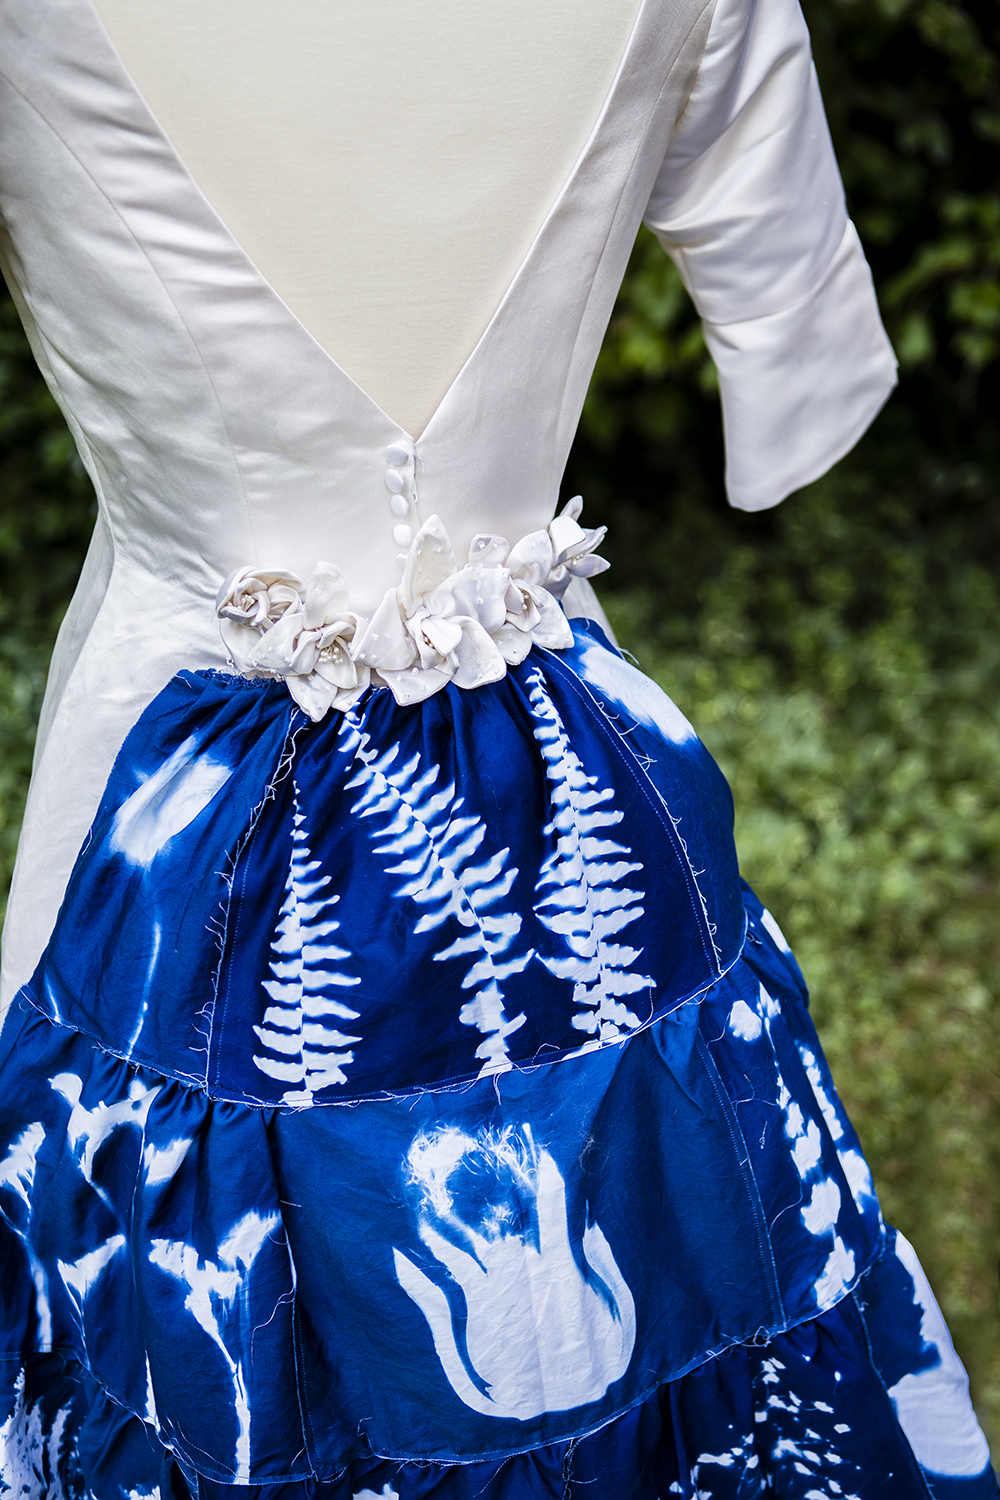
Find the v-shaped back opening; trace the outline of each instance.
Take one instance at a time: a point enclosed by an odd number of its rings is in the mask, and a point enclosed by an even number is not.
[[[217,7],[188,6],[205,32],[197,49],[181,23],[166,38],[145,12],[111,0],[79,0],[93,6],[132,90],[141,98],[181,168],[262,281],[331,360],[395,425],[417,436],[425,430],[500,309],[578,169],[612,96],[645,2],[626,0],[589,26],[577,3],[529,45],[515,38],[497,60],[501,31],[475,34],[504,86],[485,91],[455,87],[454,74],[470,57],[469,37],[453,26],[462,47],[441,46],[438,77],[424,71],[418,91],[430,101],[421,118],[381,133],[370,128],[379,111],[320,118],[318,53],[343,74],[351,61],[363,63],[386,116],[407,117],[392,83],[393,49],[374,67],[372,27],[358,40],[357,15],[301,1],[289,11],[288,33],[276,38],[248,24],[239,36],[219,37]],[[416,33],[406,33],[402,8],[393,18],[399,51],[412,64]],[[268,91],[260,68],[264,44],[278,82]],[[302,66],[301,106],[294,108],[289,83]],[[325,147],[315,131],[333,126],[339,138]],[[307,52],[304,19],[320,32]],[[252,96],[258,119],[242,139]],[[274,144],[260,156],[260,140],[268,125]],[[562,116],[564,122],[554,145],[545,134]],[[347,31],[346,44],[337,50],[338,26]],[[287,189],[275,186],[277,171],[289,178]],[[258,21],[270,1],[256,0]]]

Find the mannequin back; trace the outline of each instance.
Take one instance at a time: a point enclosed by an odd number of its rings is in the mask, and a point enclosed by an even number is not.
[[[396,422],[418,436],[491,318],[596,123],[640,7],[638,0],[505,0],[473,10],[466,0],[151,0],[95,0],[96,8],[126,68],[193,178],[251,259],[317,341]]]

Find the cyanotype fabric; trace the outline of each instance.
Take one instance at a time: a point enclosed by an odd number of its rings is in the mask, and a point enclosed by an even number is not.
[[[13,1495],[109,1500],[221,1495],[258,1485],[269,1500],[575,1496],[927,1496],[989,1500],[997,1491],[957,1357],[911,1250],[882,1224],[869,1173],[822,1058],[798,969],[773,919],[738,881],[728,786],[681,713],[591,626],[575,622],[570,651],[534,650],[498,683],[400,708],[386,689],[369,689],[352,711],[311,722],[279,683],[182,672],[144,713],[122,748],[42,961],[5,1021],[0,1099],[0,1242],[4,1344],[3,1481]]]
[[[728,787],[689,726],[665,696],[585,624],[598,539],[555,502],[588,385],[641,222],[659,236],[695,299],[719,374],[730,499],[748,511],[770,506],[823,472],[856,442],[894,385],[895,364],[832,156],[802,14],[794,0],[626,0],[607,35],[606,87],[518,247],[494,128],[480,140],[481,182],[440,181],[481,215],[483,259],[508,267],[478,310],[450,275],[441,317],[466,350],[437,380],[440,404],[415,432],[360,385],[269,282],[157,119],[101,16],[114,9],[160,58],[156,27],[192,8],[7,0],[0,8],[0,263],[49,387],[66,416],[98,499],[95,538],[53,657],[4,937],[0,1090],[0,1500],[373,1500],[749,1500],[995,1500],[996,1488],[961,1369],[911,1250],[883,1226],[868,1171],[817,1044],[801,976],[775,923],[739,882]],[[339,287],[392,359],[428,322],[395,287],[368,303],[348,277]],[[429,160],[405,91],[421,73],[395,44],[380,55],[370,97]],[[367,176],[366,151],[336,138],[324,213],[366,241],[350,180]],[[447,266],[456,246],[402,173],[390,232],[405,249],[418,219]],[[202,142],[254,188],[263,217],[296,241],[249,160],[214,138]],[[448,94],[443,138],[473,146],[476,131]],[[253,109],[288,149],[265,79]]]

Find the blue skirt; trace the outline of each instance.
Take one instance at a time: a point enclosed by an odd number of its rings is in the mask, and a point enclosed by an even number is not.
[[[44,956],[4,1022],[0,1086],[0,1475],[15,1495],[88,1500],[212,1497],[251,1486],[281,1500],[388,1500],[610,1496],[996,1497],[996,1485],[947,1332],[910,1248],[882,1223],[869,1173],[818,1046],[802,978],[776,923],[738,879],[728,787],[682,715],[591,626],[576,624],[572,651],[534,651],[500,683],[403,708],[375,688],[350,713],[311,724],[277,683],[182,672],[148,708],[122,748]]]

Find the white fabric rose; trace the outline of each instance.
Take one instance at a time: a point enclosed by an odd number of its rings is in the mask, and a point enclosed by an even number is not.
[[[222,635],[239,673],[283,677],[293,698],[315,722],[321,719],[332,706],[342,712],[353,705],[370,683],[370,669],[353,658],[351,646],[361,619],[349,609],[348,589],[339,568],[320,561],[305,586],[297,575],[284,570],[238,569],[223,585],[216,602]]]
[[[548,529],[555,553],[552,570],[545,582],[546,590],[557,599],[561,599],[569,585],[572,576],[591,578],[607,570],[610,565],[607,561],[593,554],[603,540],[608,529],[604,526],[590,530],[579,527],[578,521],[583,505],[582,496],[575,496],[566,505],[560,515],[554,518]]]
[[[370,621],[350,611],[347,586],[338,568],[319,562],[307,584],[290,571],[240,568],[225,581],[216,602],[223,638],[239,672],[284,677],[293,698],[316,721],[330,709],[349,709],[372,680],[388,687],[401,705],[422,701],[450,683],[467,690],[499,680],[537,644],[550,649],[567,649],[574,638],[559,601],[572,576],[592,577],[606,569],[607,563],[593,554],[606,529],[585,530],[577,524],[583,501],[576,496],[547,528],[524,536],[513,548],[498,534],[479,534],[472,540],[467,563],[460,568],[441,519],[433,515],[412,538],[399,587],[389,590]]]
[[[400,587],[388,591],[356,647],[358,659],[368,664],[388,686],[399,704],[420,702],[451,682],[462,688],[477,687],[504,677],[507,663],[492,638],[505,622],[507,574],[495,564],[470,563],[459,570],[449,536],[437,515],[424,523],[410,544]]]

